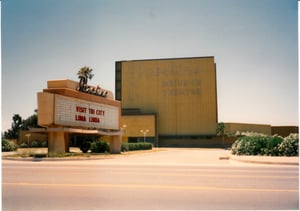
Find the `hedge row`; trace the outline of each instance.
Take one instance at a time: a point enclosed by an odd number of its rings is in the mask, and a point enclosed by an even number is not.
[[[92,153],[102,153],[109,152],[110,150],[109,144],[107,142],[99,141],[95,141],[97,142],[93,142],[92,141],[91,146],[90,148]]]
[[[24,142],[22,144],[18,145],[5,139],[2,139],[2,152],[16,151],[19,147],[22,148],[27,148],[28,146],[28,144]],[[41,143],[37,141],[33,141],[31,142],[31,146],[32,148],[39,147],[47,147],[47,141],[45,141]]]
[[[43,141],[42,143],[38,141],[32,141],[31,143],[31,147],[34,148],[43,147],[47,147],[48,145],[47,141]],[[28,147],[28,143],[24,142],[20,145],[20,148],[26,148]]]
[[[92,153],[102,153],[109,152],[110,148],[109,149],[109,144],[106,142],[101,141],[89,142],[86,141],[82,143],[80,147],[80,150],[84,153],[88,152],[90,149]]]
[[[110,150],[109,143],[101,141],[96,141],[94,142],[83,142],[80,147],[81,151],[84,153],[88,152],[89,150],[93,153],[102,153],[109,152]],[[121,151],[125,151],[144,150],[148,150],[152,149],[152,145],[151,143],[143,142],[139,142],[137,143],[122,143],[121,150]]]
[[[298,134],[291,134],[284,138],[276,135],[274,136],[269,136],[255,133],[253,134],[248,134],[244,136],[240,137],[233,143],[232,148],[232,154],[239,155],[257,155],[280,156],[298,156],[299,152],[298,151],[298,145],[299,143]]]
[[[143,142],[138,142],[136,143],[123,143],[122,146],[122,151],[128,151],[143,150],[148,150],[152,149],[152,145],[151,143]]]

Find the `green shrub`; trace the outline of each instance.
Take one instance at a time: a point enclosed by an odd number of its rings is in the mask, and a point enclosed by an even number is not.
[[[92,153],[102,153],[109,152],[110,148],[109,149],[109,144],[107,142],[101,141],[96,141],[91,143],[91,147],[90,148]]]
[[[43,141],[41,144],[41,147],[47,147],[48,145],[47,141]]]
[[[122,152],[126,152],[130,149],[128,149],[128,144],[126,143],[122,143],[121,148],[121,149]]]
[[[31,146],[32,147],[40,147],[40,143],[37,141],[32,141]]]
[[[27,148],[28,146],[28,144],[24,142],[19,146],[22,148]]]
[[[280,156],[298,156],[299,152],[298,151],[298,134],[291,134],[283,139],[282,137],[276,135],[274,136],[270,136],[255,134],[248,134],[250,135],[243,136],[239,138],[233,143],[232,148],[232,154],[239,155],[257,155]]]
[[[90,151],[91,143],[86,141],[85,141],[80,145],[80,149],[83,153],[87,153],[88,151],[89,149]]]
[[[259,135],[255,135],[253,136],[244,136],[239,138],[232,146],[232,153],[238,155],[257,155],[262,153],[262,149],[266,148],[267,142],[268,142],[268,138],[267,136]]]
[[[122,146],[122,151],[128,151],[143,150],[148,150],[152,149],[152,145],[151,143],[143,142],[139,142],[137,143],[123,143]]]
[[[299,135],[297,134],[290,134],[289,136],[285,137],[281,143],[279,144],[278,149],[280,155],[283,156],[298,156],[299,154]]]
[[[269,137],[266,143],[266,147],[262,149],[262,150],[261,154],[264,155],[273,156],[277,156],[279,155],[279,151],[278,147],[279,145],[283,140],[284,139],[280,136],[274,135],[276,136]]]
[[[15,143],[7,141],[6,139],[2,139],[2,152],[16,151],[18,149],[18,145],[15,144]]]

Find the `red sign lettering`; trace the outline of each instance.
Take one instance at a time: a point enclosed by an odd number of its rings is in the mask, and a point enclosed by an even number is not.
[[[100,119],[97,117],[89,117],[89,122],[100,123]]]
[[[86,117],[82,115],[75,115],[75,120],[78,121],[86,121]]]
[[[76,106],[76,111],[82,113],[86,113],[86,110],[87,108],[79,106]]]

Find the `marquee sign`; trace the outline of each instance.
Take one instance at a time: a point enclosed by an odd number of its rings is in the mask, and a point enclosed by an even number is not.
[[[80,82],[77,88],[78,91],[84,92],[86,93],[95,95],[103,97],[107,97],[108,93],[108,91],[101,88],[99,87],[101,86],[95,86],[97,87],[93,86],[84,84],[84,85]]]
[[[87,82],[87,75],[83,74],[84,73],[79,73],[79,78],[80,80],[76,89],[78,91],[84,92],[86,93],[95,95],[103,97],[107,97],[108,93],[108,91],[104,89],[100,88],[100,86],[99,85],[95,86],[88,85]]]
[[[119,111],[118,107],[113,106],[104,104],[96,103],[64,96],[60,95],[55,95],[55,114],[54,121],[56,125],[65,125],[70,126],[91,128],[104,129],[118,129],[119,123],[118,125],[119,117]]]
[[[113,100],[112,92],[107,90],[102,90],[99,86],[97,89],[87,85],[78,90],[78,82],[66,79],[67,80],[52,80],[47,82],[47,89],[37,93],[38,103],[38,125],[39,125],[45,128],[39,128],[37,132],[48,132],[48,152],[59,153],[64,153],[69,151],[69,136],[65,134],[73,133],[106,135],[110,136],[110,153],[120,153],[121,147],[120,128],[121,105],[120,101]]]

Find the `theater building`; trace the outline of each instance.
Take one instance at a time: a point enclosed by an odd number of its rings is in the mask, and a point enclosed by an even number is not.
[[[153,142],[157,146],[183,145],[181,146],[200,145],[215,136],[216,126],[218,121],[217,106],[216,64],[213,56],[209,57],[177,58],[122,61],[117,61],[115,65],[115,79],[116,85],[115,94],[116,100],[121,101],[122,114],[121,121],[121,126],[124,131],[123,136],[123,140],[135,140],[140,141],[145,140]]]

